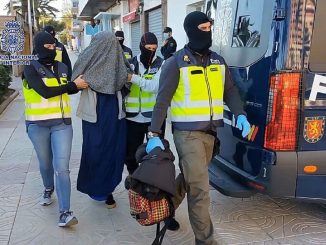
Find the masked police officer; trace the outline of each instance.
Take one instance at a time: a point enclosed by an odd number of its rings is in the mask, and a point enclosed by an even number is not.
[[[55,40],[56,48],[56,55],[55,60],[63,63],[67,66],[68,70],[68,80],[70,80],[72,72],[72,67],[71,62],[65,47],[64,46],[64,45],[55,38],[55,31],[53,26],[45,26],[43,30],[49,33],[50,33]]]
[[[140,49],[141,53],[129,60],[134,72],[130,80],[132,84],[129,94],[126,99],[127,138],[127,150],[126,163],[129,174],[132,174],[138,166],[135,157],[136,150],[143,142],[149,127],[159,85],[160,69],[163,62],[163,59],[155,55],[158,42],[155,34],[148,32],[142,36],[140,43]]]
[[[131,59],[133,57],[132,50],[128,47],[123,44],[124,42],[124,32],[122,31],[117,31],[116,30],[115,35],[119,42],[123,50],[124,54],[126,58],[127,59]]]
[[[177,178],[177,193],[172,200],[176,209],[187,193],[189,218],[195,237],[196,244],[217,244],[213,237],[214,231],[209,212],[210,199],[209,194],[209,187],[208,166],[212,157],[216,128],[223,125],[223,102],[225,102],[234,114],[237,120],[237,126],[242,132],[243,138],[250,132],[250,126],[243,108],[243,103],[240,99],[239,92],[232,80],[227,66],[223,58],[209,49],[212,43],[211,23],[207,15],[201,12],[196,11],[187,15],[184,21],[184,28],[189,40],[188,44],[168,59],[162,67],[159,89],[148,134],[149,139],[146,151],[149,152],[156,147],[164,148],[159,137],[161,126],[165,118],[169,104],[171,107],[171,117],[174,140],[179,157],[180,168],[182,173]],[[176,220],[172,219],[168,222],[178,229],[179,225]]]

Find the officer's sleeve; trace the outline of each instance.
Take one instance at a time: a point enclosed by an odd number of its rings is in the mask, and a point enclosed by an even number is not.
[[[176,50],[177,46],[176,45],[175,39],[174,41],[173,39],[169,41],[167,45],[167,50],[165,51],[169,54],[173,54]]]
[[[178,86],[180,73],[177,64],[176,59],[174,56],[167,60],[166,60],[162,67],[159,82],[159,87],[155,106],[153,112],[151,123],[150,128],[149,126],[149,131],[159,133],[161,133],[161,128],[164,121],[166,117],[167,111],[170,104],[173,96]]]
[[[166,50],[167,44],[165,44],[165,45],[161,47],[161,53],[163,56],[165,60],[166,53]]]
[[[72,79],[71,78],[72,72],[72,67],[71,62],[69,56],[65,47],[63,45],[62,56],[62,63],[64,63],[68,68],[68,80]]]
[[[28,87],[33,89],[41,96],[46,99],[48,99],[65,93],[76,88],[76,84],[74,83],[68,83],[67,85],[56,87],[50,87],[46,86],[42,79],[35,69],[32,66],[28,65],[30,66],[25,66],[24,71],[24,76],[28,84]]]
[[[130,57],[133,57],[133,54],[131,49],[129,48],[128,47],[129,51]]]
[[[152,79],[146,79],[139,75],[135,74],[132,75],[131,82],[137,85],[144,91],[149,92],[156,93],[158,92],[160,75],[161,73],[161,69],[159,69],[157,73],[154,75]]]
[[[224,100],[226,104],[230,109],[231,111],[235,116],[236,117],[240,114],[242,114],[247,115],[244,111],[244,104],[242,100],[241,99],[238,88],[235,84],[231,76],[228,66],[225,63],[225,79],[224,96]]]

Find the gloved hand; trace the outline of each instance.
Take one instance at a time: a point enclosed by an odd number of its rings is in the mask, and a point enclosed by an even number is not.
[[[147,153],[150,153],[155,147],[159,147],[163,150],[165,149],[161,140],[159,137],[152,137],[151,139],[150,137],[147,143],[146,150]]]
[[[242,130],[242,137],[244,137],[245,138],[249,133],[251,129],[251,127],[248,121],[246,116],[241,114],[237,118],[236,128],[237,128],[241,130]]]

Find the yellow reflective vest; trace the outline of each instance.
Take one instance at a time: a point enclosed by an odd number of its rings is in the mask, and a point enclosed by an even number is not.
[[[205,67],[195,63],[196,59],[191,52],[185,49],[177,53],[176,56],[178,61],[180,74],[179,83],[171,102],[171,121],[176,122],[196,122],[211,121],[223,119],[223,100],[225,77],[225,65],[220,63],[216,54],[212,53],[207,66]]]
[[[152,114],[156,101],[156,95],[155,93],[143,91],[137,84],[131,84],[130,92],[126,99],[126,107],[127,117],[134,117],[141,113],[144,117],[151,118]],[[157,56],[151,67],[147,70],[142,78],[151,80],[159,70],[163,62],[163,59]],[[134,56],[130,62],[135,68],[135,73],[138,74],[139,64],[137,60],[137,56]]]
[[[62,62],[63,49],[63,45],[62,44],[58,44],[58,46],[56,48],[56,55],[55,60],[61,62]]]
[[[54,119],[67,118],[71,118],[71,109],[69,97],[67,93],[47,99],[44,98],[40,95],[33,89],[28,87],[28,83],[25,78],[23,81],[23,92],[25,100],[25,117],[27,121],[41,121]],[[37,70],[46,86],[51,87],[56,87],[64,85],[67,83],[67,75],[66,66],[63,66],[60,62],[58,65],[58,69],[60,76],[60,81],[45,67],[36,61],[32,61],[31,63]]]

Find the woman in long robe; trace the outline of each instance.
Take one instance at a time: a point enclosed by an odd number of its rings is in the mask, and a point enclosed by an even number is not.
[[[126,146],[126,122],[122,115],[122,100],[121,91],[128,79],[127,67],[120,45],[113,34],[108,32],[100,32],[93,37],[89,46],[80,54],[73,71],[73,77],[83,75],[83,79],[88,82],[90,88],[82,93],[79,105],[77,111],[77,115],[83,119],[82,123],[83,139],[81,162],[77,182],[77,190],[89,195],[93,199],[106,202],[108,208],[114,208],[116,204],[112,194],[117,185],[121,182],[125,156]]]

